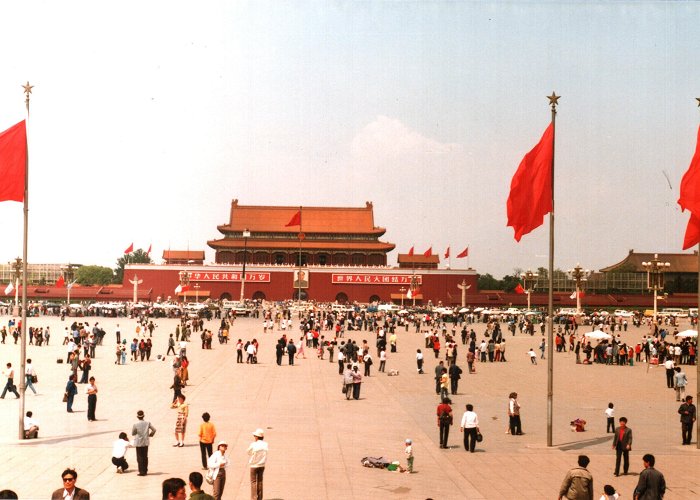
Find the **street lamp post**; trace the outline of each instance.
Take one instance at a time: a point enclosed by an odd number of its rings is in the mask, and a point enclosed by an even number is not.
[[[653,290],[654,297],[653,306],[654,308],[653,313],[654,323],[657,324],[657,299],[658,291],[664,289],[664,273],[670,266],[670,262],[663,262],[658,259],[658,254],[654,254],[654,259],[649,262],[642,262],[642,266],[647,270],[647,287],[649,290]]]
[[[401,307],[403,310],[404,304],[404,295],[407,290],[405,287],[401,287],[399,290],[401,294]]]
[[[241,279],[240,302],[243,303],[244,299],[245,280],[246,274],[247,252],[247,242],[248,238],[252,235],[248,229],[243,229],[242,235],[244,242],[244,255],[242,272]]]
[[[577,302],[576,309],[577,314],[581,314],[581,302],[580,298],[581,292],[581,283],[587,281],[588,277],[590,276],[591,272],[590,270],[581,268],[580,264],[578,262],[574,269],[567,271],[570,277],[575,281],[576,287],[576,298]]]
[[[19,298],[18,294],[19,290],[20,278],[23,267],[23,263],[21,258],[17,257],[12,265],[12,267],[15,273],[15,304],[13,310],[13,315],[16,316],[19,314],[19,304],[18,302]]]
[[[196,302],[198,305],[198,293],[201,286],[199,283],[195,283],[193,286],[194,290],[195,288],[196,298]]]
[[[522,278],[525,286],[524,286],[527,296],[527,310],[530,311],[531,307],[531,294],[535,286],[536,281],[539,276],[538,273],[535,273],[528,269],[527,271],[521,274],[521,278]]]
[[[190,273],[184,270],[179,272],[179,274],[180,284],[183,289],[189,285],[190,277]],[[183,304],[185,301],[185,293],[183,293]]]
[[[75,266],[69,263],[65,268],[64,273],[64,279],[66,284],[67,290],[67,307],[71,306],[70,305],[70,294],[74,277],[74,268]]]

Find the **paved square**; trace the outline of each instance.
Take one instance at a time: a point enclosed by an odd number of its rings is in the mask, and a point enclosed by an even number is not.
[[[229,442],[229,465],[224,498],[248,498],[250,494],[246,449],[256,428],[263,427],[271,450],[265,474],[265,499],[465,498],[555,498],[566,470],[574,466],[579,452],[590,456],[597,499],[604,484],[611,484],[631,499],[643,453],[652,452],[669,485],[666,498],[697,498],[700,493],[700,455],[695,446],[682,446],[674,391],[666,388],[664,369],[636,363],[634,367],[576,365],[573,353],[555,353],[554,447],[546,448],[546,361],[531,366],[527,351],[538,347],[540,335],[507,334],[507,363],[477,363],[475,375],[466,374],[466,347],[459,344],[458,363],[464,371],[457,395],[452,397],[455,420],[447,451],[439,448],[435,410],[438,403],[432,374],[436,361],[431,352],[426,352],[425,376],[416,374],[415,349],[424,347],[423,334],[398,329],[398,353],[388,353],[387,370],[400,370],[396,378],[379,373],[376,354],[371,377],[364,377],[360,401],[345,401],[336,362],[322,361],[307,347],[305,359],[297,359],[294,366],[276,366],[273,346],[283,332],[262,333],[262,319],[238,318],[231,331],[232,342],[221,346],[214,337],[213,350],[202,350],[195,335],[188,348],[190,382],[184,391],[191,406],[185,448],[173,448],[176,413],[170,409],[172,374],[170,362],[156,361],[155,356],[166,352],[168,334],[175,331],[176,320],[158,318],[151,361],[114,365],[115,327],[118,322],[124,339],[134,338],[135,320],[87,317],[80,320],[99,323],[107,332],[103,346],[98,347],[92,372],[99,387],[96,422],[87,422],[85,386],[80,384],[73,415],[66,412],[61,399],[68,375],[68,367],[55,361],[66,356],[62,332],[75,318],[30,317],[29,326],[51,326],[50,346],[27,347],[39,377],[38,396],[28,393],[26,406],[41,423],[39,440],[17,440],[18,403],[11,394],[0,403],[2,453],[0,457],[0,487],[13,489],[23,498],[48,498],[60,485],[60,473],[67,465],[78,468],[78,484],[98,499],[159,498],[161,481],[173,475],[186,479],[189,472],[201,469],[197,432],[203,411],[211,413],[219,438]],[[135,450],[128,450],[129,473],[117,475],[111,461],[111,444],[122,430],[129,434],[140,408],[158,430],[150,445],[149,476],[137,477]],[[613,477],[614,455],[603,412],[609,402],[615,403],[616,417],[627,416],[635,435],[629,476]],[[403,461],[403,442],[408,437],[414,441],[415,475],[365,468],[359,461],[367,455]],[[466,403],[474,404],[484,438],[473,455],[463,451],[458,425]],[[525,436],[506,435],[508,393],[518,391]],[[260,340],[259,365],[236,364],[235,339]],[[0,362],[19,367],[19,347],[9,342],[0,346]],[[374,346],[374,333],[349,331],[346,337]],[[577,417],[588,421],[586,433],[572,433],[568,423]],[[687,367],[689,394],[696,394],[695,367]],[[636,341],[648,330],[633,328],[621,336]],[[485,324],[473,325],[480,341]],[[204,326],[216,332],[219,321],[213,320]],[[297,320],[293,335],[300,336]]]

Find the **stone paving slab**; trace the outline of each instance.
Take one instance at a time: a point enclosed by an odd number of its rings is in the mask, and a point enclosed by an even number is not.
[[[538,345],[540,336],[507,336],[507,363],[479,363],[475,375],[466,374],[465,349],[460,345],[459,362],[465,372],[453,405],[456,415],[448,450],[439,449],[435,412],[437,401],[432,373],[436,360],[426,352],[426,375],[415,373],[415,349],[423,347],[423,335],[399,330],[399,353],[389,353],[387,368],[400,370],[398,378],[376,373],[376,361],[370,378],[364,378],[360,401],[345,401],[336,364],[319,360],[310,350],[292,366],[277,366],[274,361],[274,343],[282,332],[263,334],[259,319],[238,318],[231,337],[261,340],[259,365],[235,364],[235,342],[202,351],[196,341],[189,346],[190,384],[185,390],[191,409],[185,448],[173,448],[175,412],[170,410],[172,373],[169,362],[154,361],[113,365],[114,328],[119,322],[123,337],[130,339],[136,323],[129,319],[85,318],[91,325],[96,319],[108,331],[104,346],[99,347],[92,372],[99,384],[97,422],[87,422],[84,385],[76,399],[74,415],[66,413],[61,398],[68,374],[67,366],[55,361],[66,356],[60,332],[68,323],[53,317],[29,318],[30,326],[52,326],[51,346],[27,348],[39,375],[38,395],[27,394],[27,406],[41,422],[40,440],[17,441],[18,402],[11,396],[0,402],[0,417],[5,424],[0,429],[0,487],[11,487],[24,498],[46,498],[60,485],[60,472],[67,466],[78,467],[79,485],[91,492],[94,499],[159,498],[162,479],[174,476],[183,477],[201,468],[196,433],[204,410],[211,413],[220,438],[228,441],[231,461],[223,498],[248,498],[250,489],[245,452],[255,428],[264,427],[271,452],[265,474],[265,499],[465,498],[554,498],[565,472],[574,465],[579,452],[589,454],[598,496],[606,483],[612,484],[630,499],[644,453],[653,452],[670,488],[666,498],[698,498],[700,455],[694,446],[680,446],[680,430],[673,391],[666,388],[663,368],[576,365],[572,353],[555,353],[554,447],[546,447],[546,361],[531,367],[526,351]],[[150,448],[149,476],[137,477],[134,471],[117,476],[111,463],[111,445],[121,430],[130,433],[137,409],[143,409],[158,431]],[[617,416],[627,416],[634,435],[630,476],[613,478],[614,457],[602,410],[613,400]],[[409,436],[414,442],[416,474],[408,475],[361,467],[360,458],[370,455],[403,460],[403,440]],[[485,439],[473,454],[463,452],[458,424],[466,402],[474,403]],[[508,392],[517,390],[522,407],[524,436],[505,435]],[[175,320],[157,320],[154,354],[165,353],[167,334],[174,331]],[[0,344],[0,362],[19,367],[19,346]],[[578,417],[588,420],[587,433],[571,433],[568,422]],[[352,331],[347,337],[375,345],[372,334]],[[635,328],[623,336],[636,341],[647,331]],[[689,389],[695,392],[695,369],[688,367]],[[131,467],[137,466],[133,449],[126,455]],[[485,327],[478,323],[475,327],[480,340]]]

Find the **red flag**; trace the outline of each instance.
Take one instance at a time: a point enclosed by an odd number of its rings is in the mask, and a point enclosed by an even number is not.
[[[515,293],[520,294],[524,294],[526,293],[525,290],[519,282],[514,289]]]
[[[510,192],[507,202],[507,208],[508,226],[512,226],[515,232],[514,237],[518,242],[526,234],[543,224],[544,215],[552,211],[552,173],[554,133],[552,124],[550,123],[539,142],[532,150],[525,155],[512,179]]]
[[[683,211],[687,209],[692,213],[686,229],[683,246],[684,251],[700,242],[700,128],[699,126],[695,153],[692,159],[689,167],[682,179],[680,186],[680,195],[678,202]]]
[[[149,244],[149,249],[148,247],[147,255],[151,255],[150,254],[152,250],[152,244]]]
[[[65,281],[63,275],[60,275],[55,284],[56,287],[61,288],[65,286]]]
[[[24,198],[27,151],[26,132],[26,124],[24,120],[4,131],[0,133],[0,201],[12,201],[23,202]]]
[[[189,285],[178,285],[175,290],[175,293],[180,294],[178,293],[183,293],[187,291],[189,291],[190,287]]]
[[[446,251],[443,258],[448,259],[450,255],[450,247],[448,246]]]
[[[464,251],[460,253],[455,257],[459,258],[463,258],[468,257],[469,253],[469,247],[466,247]]]
[[[425,251],[423,255],[426,257],[428,257],[432,256],[432,246],[427,250]]]
[[[413,256],[414,254],[414,246],[412,246],[409,251],[407,255],[409,256]]]
[[[285,227],[296,226],[301,226],[301,209],[294,214],[294,215],[291,220],[287,223]]]
[[[128,254],[133,252],[134,248],[133,247],[133,242],[124,252],[124,254]]]

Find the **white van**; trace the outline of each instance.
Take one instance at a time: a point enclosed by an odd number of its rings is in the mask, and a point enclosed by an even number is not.
[[[393,304],[379,304],[377,308],[379,312],[380,311],[396,313],[400,310],[400,306]]]
[[[673,316],[679,318],[687,318],[689,314],[689,310],[681,308],[663,308],[659,314],[661,316]]]

